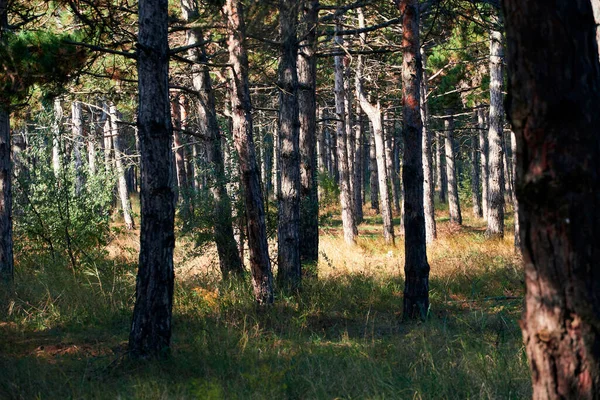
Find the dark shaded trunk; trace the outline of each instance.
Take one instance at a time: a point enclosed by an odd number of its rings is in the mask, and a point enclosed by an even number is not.
[[[336,134],[337,132],[337,151],[339,167],[340,189],[340,199],[342,210],[342,219],[345,242],[350,245],[355,244],[356,229],[356,225],[353,213],[349,171],[346,135],[345,101],[346,95],[344,87],[344,70],[343,61],[344,57],[339,55],[334,57],[335,69],[335,81],[334,85],[337,125]],[[336,36],[336,44],[341,48],[343,44],[342,36]],[[336,26],[336,30],[340,30],[339,22]]]
[[[445,132],[445,143],[446,167],[448,182],[448,199],[450,223],[462,224],[462,219],[458,191],[458,183],[454,151],[454,136],[453,132],[454,128],[454,119],[451,117],[444,120]],[[452,111],[448,111],[448,114],[452,114]]]
[[[281,177],[281,189],[278,201],[278,282],[281,287],[296,289],[301,285],[300,240],[300,166],[299,131],[298,88],[297,61],[298,51],[296,33],[298,22],[298,2],[290,0],[279,0],[279,22],[282,41],[279,65],[279,116],[278,120],[279,140],[279,154]]]
[[[316,143],[317,137],[316,114],[316,69],[317,65],[315,53],[316,49],[318,8],[318,0],[305,0],[303,4],[304,8],[304,18],[303,22],[305,30],[302,35],[304,39],[300,44],[300,51],[298,59],[298,70],[299,90],[298,94],[300,126],[300,146],[301,162],[300,167],[301,187],[300,234],[300,255],[303,262],[316,262],[318,258],[319,239],[318,222],[318,213],[319,207],[317,187],[317,164]]]
[[[427,261],[423,199],[422,131],[422,126],[420,112],[420,92],[421,64],[419,48],[419,9],[418,0],[400,0],[399,5],[399,10],[402,17],[402,41],[403,55],[402,78],[404,152],[403,165],[405,239],[405,280],[403,318],[408,319],[420,318],[425,319],[429,309],[429,265]]]
[[[205,138],[206,161],[211,170],[207,175],[209,187],[214,198],[214,237],[219,259],[219,264],[222,275],[225,279],[232,273],[240,275],[244,273],[244,269],[233,233],[232,205],[230,197],[226,189],[227,178],[225,173],[224,158],[221,143],[221,134],[217,118],[214,93],[208,67],[204,64],[208,61],[204,46],[191,50],[188,54],[188,58],[199,63],[192,67],[192,80],[194,89],[197,93],[197,115],[200,131]],[[190,23],[199,19],[197,0],[181,0],[183,20]],[[200,28],[187,30],[187,45],[198,44],[203,41],[203,34]],[[199,181],[199,174],[195,172],[194,180]],[[200,186],[198,181],[196,187]]]
[[[14,275],[13,242],[12,237],[13,233],[12,214],[12,170],[11,151],[10,128],[10,115],[7,109],[7,105],[2,104],[0,107],[0,209],[0,279],[10,283],[13,281]]]
[[[490,33],[490,99],[488,145],[488,153],[489,173],[487,227],[486,236],[491,237],[504,237],[504,172],[503,149],[503,124],[504,116],[503,93],[503,64],[504,53],[502,32],[493,29]],[[496,23],[501,23],[500,18],[497,18]]]
[[[170,108],[168,78],[168,0],[141,0],[139,4],[138,101],[138,129],[141,159],[141,228],[139,266],[136,289],[136,298],[129,340],[130,355],[135,358],[158,357],[170,348],[174,278],[173,263],[175,198],[172,186],[172,130]]]
[[[248,59],[246,45],[245,27],[242,4],[241,0],[227,0],[224,6],[224,12],[227,17],[229,61],[232,66],[230,70],[231,85],[232,127],[234,143],[238,153],[243,189],[244,202],[246,210],[250,263],[253,279],[253,285],[255,298],[259,305],[273,303],[273,293],[272,274],[267,242],[264,207],[260,183],[260,172],[257,165],[253,137],[253,124],[251,110],[251,103],[248,82]]]
[[[508,48],[509,93],[508,104],[509,117],[516,136],[517,154],[517,186],[526,289],[525,309],[521,323],[526,350],[531,368],[534,399],[598,399],[600,395],[600,248],[600,138],[597,131],[600,124],[600,69],[596,39],[596,28],[589,0],[577,0],[553,2],[504,0]]]

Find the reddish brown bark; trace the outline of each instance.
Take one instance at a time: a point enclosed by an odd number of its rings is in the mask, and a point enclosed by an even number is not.
[[[597,131],[600,124],[600,68],[596,38],[596,28],[589,0],[552,1],[534,0],[526,1],[504,0],[507,33],[509,84],[508,112],[517,140],[517,182],[516,189],[519,206],[521,236],[527,290],[522,325],[524,341],[531,368],[534,399],[600,399],[600,225],[600,136]]]

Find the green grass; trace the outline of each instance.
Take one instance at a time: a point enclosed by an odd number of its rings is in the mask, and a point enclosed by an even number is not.
[[[180,275],[176,287],[171,357],[147,363],[132,362],[125,357],[134,290],[135,257],[108,259],[73,275],[63,264],[47,261],[19,265],[13,294],[1,299],[0,336],[0,398],[83,399],[173,399],[306,399],[355,398],[390,399],[471,399],[526,398],[531,396],[529,372],[518,325],[523,291],[522,274],[508,238],[503,241],[484,241],[481,221],[466,219],[463,229],[440,223],[440,238],[428,251],[432,269],[430,318],[424,323],[402,323],[401,314],[403,282],[402,269],[403,245],[400,237],[395,246],[384,246],[373,215],[361,227],[361,231],[376,232],[361,238],[357,247],[347,248],[335,233],[322,234],[319,278],[306,280],[302,292],[293,296],[278,293],[275,306],[261,311],[254,306],[248,281],[222,282],[205,270]]]

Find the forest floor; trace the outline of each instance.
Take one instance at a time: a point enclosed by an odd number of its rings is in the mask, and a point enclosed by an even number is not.
[[[335,215],[323,219],[318,277],[305,279],[302,293],[294,295],[277,294],[275,305],[265,310],[256,310],[248,281],[221,282],[218,277],[214,251],[208,249],[199,257],[187,241],[178,241],[176,252],[176,287],[171,358],[145,363],[128,361],[126,352],[135,285],[137,253],[136,232],[121,231],[110,244],[105,259],[74,273],[48,260],[18,259],[14,295],[0,300],[0,398],[5,399],[165,399],[178,398],[225,399],[310,399],[314,398],[469,399],[527,398],[531,396],[529,372],[518,324],[522,307],[523,275],[519,258],[514,254],[510,219],[505,240],[485,240],[483,221],[464,213],[464,226],[450,226],[445,209],[437,210],[439,239],[427,249],[431,270],[431,305],[429,319],[424,323],[402,323],[401,318],[403,282],[403,240],[399,236],[394,247],[382,243],[380,218],[370,213],[359,228],[361,235],[357,247],[346,247],[340,234],[341,224]]]

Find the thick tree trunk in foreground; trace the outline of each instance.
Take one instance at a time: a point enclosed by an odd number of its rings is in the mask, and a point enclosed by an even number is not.
[[[197,100],[197,116],[201,133],[206,139],[206,161],[213,170],[207,175],[209,187],[214,198],[214,236],[218,254],[221,273],[225,279],[232,273],[241,275],[244,271],[233,232],[232,207],[231,200],[226,189],[226,179],[220,131],[215,108],[215,99],[208,67],[204,63],[208,62],[204,46],[188,51],[188,58],[199,63],[192,66],[193,88],[198,93]],[[181,0],[183,19],[189,23],[197,20],[199,16],[197,5],[197,0]],[[189,29],[187,33],[187,45],[198,44],[203,41],[203,35],[200,29]],[[196,173],[194,179],[198,188],[200,175]]]
[[[355,244],[356,229],[356,225],[353,213],[348,160],[346,135],[345,100],[346,94],[344,88],[344,75],[343,56],[334,56],[335,70],[335,81],[334,85],[337,125],[337,150],[339,167],[340,185],[340,198],[342,210],[342,219],[345,243],[352,245]],[[339,47],[343,46],[343,40],[341,36],[336,36],[336,43]],[[340,29],[338,23],[336,30]]]
[[[455,163],[453,129],[454,131],[454,122],[452,116],[444,121],[445,131],[445,143],[446,167],[448,182],[448,198],[450,223],[462,224],[462,218],[459,199],[457,173]]]
[[[297,64],[298,46],[296,36],[296,32],[298,24],[298,15],[297,2],[292,0],[279,0],[279,14],[280,30],[282,41],[279,65],[279,115],[278,122],[280,151],[281,191],[278,200],[278,282],[280,286],[295,289],[299,288],[301,282],[300,243],[300,164],[299,135],[298,86]]]
[[[491,237],[504,237],[504,180],[503,141],[503,124],[504,116],[503,93],[503,62],[504,54],[502,32],[493,29],[490,33],[490,105],[489,116],[488,153],[489,173],[487,227],[486,236]]]
[[[139,90],[138,129],[141,159],[141,226],[139,266],[136,289],[136,298],[129,340],[129,350],[132,357],[137,358],[156,357],[168,350],[170,345],[174,278],[173,264],[174,232],[174,192],[172,186],[172,130],[170,108],[168,78],[168,0],[140,0],[139,5],[139,31],[138,74]]]
[[[504,0],[508,47],[509,95],[508,110],[517,141],[517,186],[526,286],[525,309],[521,325],[532,373],[533,399],[596,399],[600,398],[600,251],[600,138],[597,131],[600,124],[600,69],[596,39],[596,28],[589,0],[548,1],[534,0],[528,1]]]
[[[485,122],[485,114],[484,109],[480,108],[477,113],[479,136],[480,159],[481,169],[482,216],[487,221],[488,207],[489,172],[488,163],[488,147],[487,132]]]
[[[260,172],[257,165],[253,137],[253,124],[251,110],[251,103],[248,82],[248,59],[246,46],[245,27],[242,4],[240,0],[227,0],[224,6],[224,12],[227,18],[229,61],[232,66],[230,70],[231,86],[232,119],[234,143],[238,153],[242,178],[244,201],[246,212],[250,258],[250,263],[252,274],[255,299],[260,305],[273,303],[273,281],[267,241],[264,208],[259,176]]]
[[[318,0],[305,0],[303,4],[304,8],[304,23],[306,32],[303,32],[304,41],[300,43],[301,49],[298,59],[298,70],[299,90],[298,95],[300,127],[300,146],[301,162],[300,166],[301,182],[300,239],[300,255],[303,262],[316,262],[318,258],[319,239],[318,222],[319,204],[318,200],[317,163],[316,144],[317,136],[316,113],[316,73],[317,62],[315,53],[316,49],[318,9]]]
[[[12,172],[11,151],[10,128],[10,115],[4,104],[0,108],[0,211],[0,279],[9,283],[13,281],[14,273],[13,247],[12,232]]]
[[[403,54],[402,77],[404,152],[403,167],[404,201],[405,213],[404,217],[405,225],[405,280],[403,318],[408,319],[420,318],[425,320],[429,307],[429,265],[427,261],[423,199],[422,132],[422,126],[420,112],[420,92],[421,64],[419,48],[419,10],[418,0],[402,0],[399,4],[399,10],[402,17],[402,40]]]
[[[130,230],[134,228],[134,222],[132,216],[132,211],[129,196],[129,192],[125,176],[125,170],[123,164],[123,153],[121,149],[121,145],[120,130],[118,124],[117,108],[112,104],[110,107],[110,114],[111,136],[112,135],[115,154],[115,163],[117,172],[118,184],[118,191],[120,200],[126,229]]]
[[[423,66],[421,73],[420,97],[421,103],[422,135],[422,150],[423,154],[422,157],[424,180],[424,208],[426,235],[426,243],[430,243],[437,238],[437,231],[435,217],[434,197],[435,193],[435,187],[433,179],[433,161],[431,145],[431,136],[428,128],[429,118],[428,102],[426,96],[428,90],[427,85],[427,76],[425,72],[425,54],[422,48],[420,52],[422,58]]]

